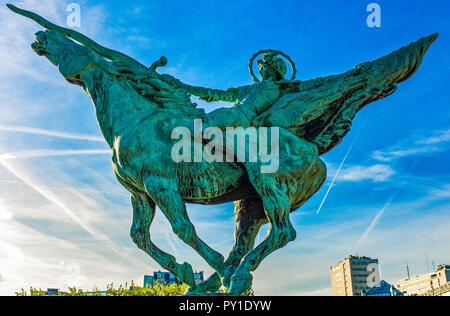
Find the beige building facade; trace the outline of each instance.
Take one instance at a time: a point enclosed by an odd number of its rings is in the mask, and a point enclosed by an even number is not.
[[[331,267],[332,296],[361,296],[364,291],[365,293],[380,282],[379,266],[378,259],[374,259],[366,257],[350,256],[337,264]]]
[[[429,273],[406,280],[401,281],[397,284],[396,288],[408,296],[423,295],[428,292],[435,290],[450,284],[450,265],[441,265],[433,272]]]

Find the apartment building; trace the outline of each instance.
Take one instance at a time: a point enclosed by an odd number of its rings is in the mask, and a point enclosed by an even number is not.
[[[342,261],[331,267],[332,292],[333,296],[361,296],[364,292],[368,292],[373,287],[379,283],[380,277],[378,266],[378,259],[373,259],[368,257],[350,256]]]

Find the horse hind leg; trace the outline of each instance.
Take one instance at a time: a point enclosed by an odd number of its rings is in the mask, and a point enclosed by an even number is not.
[[[262,225],[268,222],[264,210],[262,202],[260,198],[251,198],[238,201],[235,202],[235,217],[236,221],[235,230],[235,243],[225,262],[224,276],[222,280],[216,272],[203,282],[198,284],[196,288],[192,289],[188,292],[189,294],[200,293],[205,293],[209,292],[213,293],[218,291],[223,284],[229,290],[231,277],[239,265],[242,259],[247,253],[253,249],[255,239]]]
[[[131,194],[131,200],[133,211],[133,220],[130,233],[131,238],[138,247],[149,255],[163,267],[174,274],[182,282],[192,287],[195,287],[195,283],[193,271],[191,265],[187,263],[181,264],[177,263],[175,257],[161,250],[151,241],[149,228],[154,218],[155,212],[155,204],[151,199],[144,195]]]

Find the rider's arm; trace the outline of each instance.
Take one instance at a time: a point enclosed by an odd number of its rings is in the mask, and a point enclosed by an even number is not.
[[[187,93],[198,97],[202,100],[209,102],[221,101],[234,103],[237,99],[237,90],[232,88],[225,90],[213,89],[194,86],[185,85],[185,89]]]
[[[201,87],[188,85],[183,83],[179,80],[169,75],[165,74],[161,75],[163,79],[167,81],[178,88],[184,89],[188,94],[196,96],[203,100],[207,102],[222,101],[235,103],[237,99],[237,89],[231,88],[227,90],[212,89],[208,88]]]

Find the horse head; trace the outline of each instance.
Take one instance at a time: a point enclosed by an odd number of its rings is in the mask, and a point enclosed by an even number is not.
[[[100,64],[106,65],[106,60],[102,58],[97,54],[87,47],[79,44],[72,40],[64,36],[52,31],[40,31],[36,33],[36,41],[32,45],[33,50],[39,55],[44,56],[59,69],[60,73],[71,83],[84,87],[83,78],[83,74],[93,68],[102,65]]]

